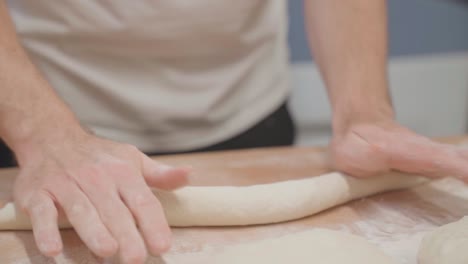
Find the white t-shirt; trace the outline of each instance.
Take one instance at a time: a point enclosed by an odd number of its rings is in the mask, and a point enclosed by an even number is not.
[[[54,88],[75,112],[83,124],[99,135],[118,141],[131,143],[146,151],[177,151],[198,148],[217,143],[243,132],[276,109],[286,98],[289,91],[288,76],[288,54],[286,36],[287,27],[286,0],[142,0],[138,1],[118,0],[62,0],[58,1],[10,0],[8,5],[22,43],[35,63]]]

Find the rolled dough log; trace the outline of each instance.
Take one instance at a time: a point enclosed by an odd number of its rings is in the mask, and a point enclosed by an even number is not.
[[[197,187],[185,187],[172,192],[168,192],[156,190],[154,192],[163,205],[170,226],[218,226],[262,224],[279,222],[301,218],[349,201],[355,199],[386,191],[410,187],[421,183],[427,180],[420,177],[406,175],[397,173],[393,173],[378,177],[367,179],[358,179],[336,172],[303,179],[242,187],[223,186]],[[18,230],[31,229],[31,225],[27,216],[21,212],[16,211],[13,203],[9,203],[0,210],[0,229],[7,230]],[[60,228],[66,228],[71,226],[65,219],[59,219]]]
[[[418,260],[420,264],[464,264],[468,263],[468,217],[464,217],[459,221],[445,225],[428,234],[424,237],[419,249]]]
[[[387,256],[377,247],[358,236],[325,229],[316,229],[310,231],[302,232],[273,239],[257,241],[235,246],[229,247],[224,251],[213,256],[210,263],[236,264],[263,263],[276,264],[292,263],[299,264],[307,264],[311,263],[322,264],[397,264],[391,258]]]

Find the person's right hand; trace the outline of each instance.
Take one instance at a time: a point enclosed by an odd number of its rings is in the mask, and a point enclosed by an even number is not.
[[[187,170],[168,166],[154,161],[132,146],[113,142],[83,132],[78,135],[67,135],[60,138],[52,138],[53,142],[40,142],[18,157],[20,172],[14,186],[14,196],[15,204],[29,215],[32,223],[35,240],[40,251],[47,256],[54,256],[60,253],[63,246],[57,224],[58,213],[63,212],[82,240],[92,252],[101,257],[110,257],[118,252],[122,263],[143,263],[147,256],[147,248],[152,255],[157,255],[167,251],[170,246],[170,230],[160,203],[151,191],[149,186],[161,189],[174,189],[187,183]]]

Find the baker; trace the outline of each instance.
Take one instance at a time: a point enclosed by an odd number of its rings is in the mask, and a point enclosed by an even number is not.
[[[106,257],[118,253],[124,263],[142,263],[148,252],[157,256],[170,248],[170,230],[159,203],[149,188],[173,189],[186,184],[188,170],[158,163],[148,158],[149,154],[173,153],[287,145],[294,143],[294,126],[286,107],[289,92],[286,0],[201,1],[53,1],[13,0],[0,2],[0,136],[8,147],[4,146],[1,160],[4,166],[14,165],[9,149],[13,150],[20,171],[14,187],[15,204],[30,216],[37,246],[44,255],[53,256],[60,253],[63,244],[56,224],[59,211],[65,214],[85,244],[98,256]],[[335,168],[355,176],[368,177],[391,169],[422,174],[433,177],[449,174],[462,177],[468,174],[467,154],[453,147],[436,143],[407,129],[396,123],[388,89],[386,69],[387,38],[385,1],[365,0],[348,1],[330,0],[309,0],[305,4],[307,34],[328,91],[333,113],[333,137],[330,145],[331,161]]]

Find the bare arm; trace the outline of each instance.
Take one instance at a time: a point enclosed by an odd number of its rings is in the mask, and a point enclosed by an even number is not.
[[[331,163],[337,169],[359,177],[371,176],[391,170],[396,170],[424,175],[430,177],[457,176],[468,183],[467,150],[435,142],[396,123],[389,93],[387,74],[387,27],[386,0],[354,0],[350,1],[332,0],[305,0],[306,18],[310,45],[320,69],[327,88],[333,112],[333,137],[330,145]]]
[[[19,42],[4,2],[0,0],[0,116],[0,135],[15,152],[18,157],[20,164],[28,152],[28,148],[35,144],[53,137],[56,142],[61,139],[55,137],[61,132],[68,133],[72,131],[76,134],[83,132],[77,120],[72,113],[44,79],[29,59]]]
[[[386,2],[382,0],[355,0],[351,1],[329,0],[305,0],[305,8],[308,34],[313,52],[325,82],[333,109],[333,125],[335,132],[341,133],[351,123],[371,121],[388,118],[393,118],[393,113],[390,101],[388,89],[386,64],[387,58],[387,37]]]

